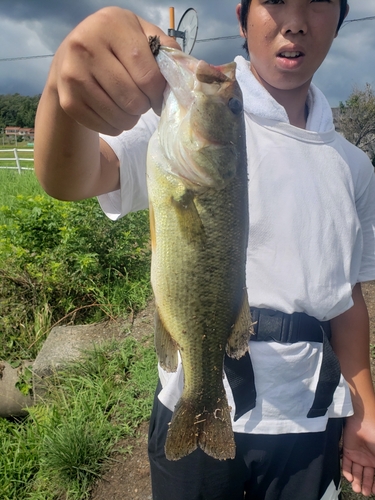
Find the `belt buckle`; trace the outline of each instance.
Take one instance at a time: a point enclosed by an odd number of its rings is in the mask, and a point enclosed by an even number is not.
[[[259,324],[258,335],[261,339],[266,341],[287,342],[289,335],[289,318],[280,311],[274,310],[265,309],[260,312],[259,318]]]

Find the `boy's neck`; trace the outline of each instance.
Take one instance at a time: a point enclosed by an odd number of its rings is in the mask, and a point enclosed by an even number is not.
[[[284,107],[288,116],[291,125],[304,129],[306,128],[308,109],[306,104],[309,85],[305,88],[294,89],[289,91],[265,87],[275,100]]]
[[[304,129],[306,128],[307,118],[308,112],[306,104],[307,96],[311,81],[309,81],[300,87],[289,90],[284,90],[273,87],[260,77],[258,73],[252,68],[253,74],[262,85],[278,103],[284,107],[288,116],[291,125]]]

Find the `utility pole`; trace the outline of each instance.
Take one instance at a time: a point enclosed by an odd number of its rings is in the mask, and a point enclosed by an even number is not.
[[[182,46],[183,52],[190,54],[194,46],[196,39],[198,28],[198,21],[197,12],[192,8],[187,9],[183,15],[177,27],[177,31],[175,28],[175,12],[174,7],[170,7],[169,11],[170,13],[170,27],[168,30],[168,35],[175,38],[182,38]]]
[[[175,11],[174,7],[170,7],[169,9],[170,19],[170,30],[175,30]]]

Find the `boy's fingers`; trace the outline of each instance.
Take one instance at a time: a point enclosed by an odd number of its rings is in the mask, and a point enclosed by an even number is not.
[[[365,467],[358,464],[349,459],[346,455],[343,455],[342,462],[342,474],[349,483],[350,481],[353,491],[356,493],[361,493],[366,496],[372,495],[370,494],[375,492],[375,483],[374,478],[375,470],[373,467],[365,466]]]
[[[110,7],[100,10],[90,18],[90,30],[97,35],[97,40],[92,39],[90,43],[96,49],[89,55],[98,63],[91,66],[94,77],[115,103],[128,114],[138,116],[148,110],[155,102],[159,104],[162,100],[165,83],[149,46],[148,37],[158,35],[165,41],[170,40],[160,29],[140,18],[130,11],[114,7]],[[86,28],[82,25],[82,38],[87,39],[89,35]]]
[[[74,103],[74,107],[71,111],[61,98],[61,104],[66,113],[82,125],[93,130],[109,135],[118,135],[125,129],[131,129],[137,122],[140,117],[127,114],[114,103],[104,91],[97,86],[93,85],[90,93],[76,94]]]
[[[363,468],[362,481],[362,494],[367,496],[371,494],[373,486],[374,480],[374,468],[370,467],[365,467]]]
[[[59,60],[53,63],[58,65],[57,72],[57,86],[60,105],[67,115],[85,127],[111,135],[116,135],[120,133],[126,128],[131,128],[138,121],[138,117],[133,116],[125,110],[126,106],[120,107],[113,98],[113,87],[117,87],[114,82],[128,80],[128,88],[135,85],[120,63],[114,56],[103,51],[99,46],[94,57],[90,58],[89,71],[85,67],[88,57],[84,54],[77,54],[68,46],[62,55],[63,64],[59,64]],[[130,89],[128,92],[120,92],[123,99],[132,99],[132,95],[137,101],[133,108],[141,110],[138,115],[145,110],[149,109],[149,99],[139,91],[132,92]],[[116,85],[123,87],[123,83]]]
[[[352,461],[349,459],[344,455],[342,459],[342,473],[346,480],[351,483],[353,480],[353,476],[351,471],[352,469]]]
[[[131,12],[117,7],[110,7],[101,10],[87,18],[68,36],[59,49],[52,66],[51,79],[52,87],[56,87],[62,109],[73,119],[88,128],[115,136],[122,131],[134,127],[140,116],[152,107],[157,111],[161,110],[165,82],[149,46],[148,37],[158,35],[162,44],[179,47],[175,40],[164,34],[160,29],[138,17]]]
[[[128,53],[123,52],[118,55],[120,61],[124,61],[124,66],[130,70],[130,75],[137,86],[148,98],[151,106],[156,112],[160,112],[163,99],[163,94],[166,83],[161,73],[149,46],[148,38],[151,36],[159,36],[161,45],[165,45],[179,49],[180,47],[174,39],[166,35],[161,29],[138,17],[134,20],[134,24],[138,22],[144,36],[140,36],[135,47],[135,44]]]
[[[362,489],[363,473],[363,467],[353,462],[352,469],[353,480],[351,485],[354,492],[359,493],[361,493]]]

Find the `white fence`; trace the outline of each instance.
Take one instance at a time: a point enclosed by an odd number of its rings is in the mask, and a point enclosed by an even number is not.
[[[4,158],[0,156],[0,162],[9,161],[16,163],[16,166],[1,166],[0,164],[0,169],[9,169],[18,170],[18,173],[21,174],[23,170],[33,170],[33,168],[25,167],[21,166],[21,161],[29,161],[34,162],[34,158],[28,158],[20,157],[18,153],[33,153],[35,149],[19,149],[15,148],[13,149],[6,149],[0,150],[0,153],[6,153],[13,154],[13,158]]]

